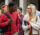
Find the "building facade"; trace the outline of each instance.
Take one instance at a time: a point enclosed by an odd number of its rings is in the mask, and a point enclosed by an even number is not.
[[[23,11],[23,14],[27,13],[26,12],[27,5],[31,3],[35,3],[39,11],[40,9],[40,0],[2,0],[1,3],[4,2],[5,2],[5,5],[8,5],[8,3],[13,1],[14,2],[17,4],[17,7],[22,7]]]

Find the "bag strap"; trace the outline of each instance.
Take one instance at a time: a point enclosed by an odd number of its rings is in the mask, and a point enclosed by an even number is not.
[[[11,19],[10,15],[8,15],[5,11],[4,14],[10,19]],[[11,31],[11,23],[10,25],[10,33]]]
[[[11,19],[10,15],[8,15],[5,11],[4,14],[10,19]]]
[[[40,35],[40,28],[38,31],[38,35]]]

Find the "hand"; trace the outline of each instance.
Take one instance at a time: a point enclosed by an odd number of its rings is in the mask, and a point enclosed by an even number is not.
[[[29,26],[28,24],[28,28],[31,28],[30,24]]]
[[[9,19],[8,23],[11,24],[12,19]]]
[[[11,21],[13,22],[15,21],[11,19],[10,18],[8,22],[10,25]]]
[[[31,17],[28,21],[29,23],[32,22],[32,18]]]

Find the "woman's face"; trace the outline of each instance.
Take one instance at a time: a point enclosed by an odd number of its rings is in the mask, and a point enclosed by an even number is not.
[[[21,10],[19,9],[17,9],[18,14],[21,14]]]
[[[1,7],[2,11],[1,13],[3,13],[5,9],[4,10],[5,6],[4,5]]]
[[[28,6],[27,11],[29,13],[33,12],[32,11],[30,6]]]

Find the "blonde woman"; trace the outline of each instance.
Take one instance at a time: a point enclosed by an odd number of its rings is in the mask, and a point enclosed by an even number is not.
[[[30,5],[28,5],[27,9],[27,13],[24,17],[22,27],[24,31],[24,35],[29,35],[31,26],[30,27],[29,20],[29,19],[32,15],[32,10]]]
[[[39,16],[36,15],[36,9],[35,5],[30,4],[32,9],[32,18],[30,22],[29,22],[32,28],[32,35],[38,35],[38,31],[40,28],[40,20]]]
[[[36,16],[36,7],[33,5],[28,5],[27,9],[27,13],[24,17],[22,26],[24,31],[24,35],[29,35],[29,34],[31,30],[30,29],[32,26],[32,35],[38,35],[38,30],[40,29],[39,25],[40,26],[39,22],[40,22],[39,18],[40,17]]]

